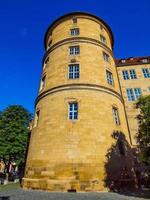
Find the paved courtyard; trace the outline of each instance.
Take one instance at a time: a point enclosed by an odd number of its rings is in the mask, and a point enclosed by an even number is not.
[[[145,199],[147,198],[131,197],[133,196],[122,195],[114,193],[101,192],[99,193],[62,193],[40,191],[32,190],[25,190],[18,188],[16,189],[0,190],[0,200],[140,200]]]

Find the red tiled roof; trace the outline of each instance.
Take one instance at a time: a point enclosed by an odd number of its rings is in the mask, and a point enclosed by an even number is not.
[[[115,59],[116,66],[122,66],[129,65],[133,65],[136,64],[134,65],[143,64],[150,63],[150,56],[146,56],[144,57],[132,57],[119,59]]]

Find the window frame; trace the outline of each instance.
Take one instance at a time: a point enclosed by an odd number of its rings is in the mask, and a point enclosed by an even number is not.
[[[142,70],[144,78],[150,78],[150,69],[148,68],[142,68]]]
[[[68,67],[68,79],[79,79],[80,77],[80,65],[78,64],[69,64]],[[72,66],[72,71],[71,69]]]
[[[129,80],[130,78],[128,70],[122,70],[122,75],[124,80]]]
[[[106,73],[107,83],[110,85],[114,86],[114,83],[113,76],[112,72],[106,69]]]
[[[71,56],[79,55],[80,54],[80,46],[78,45],[77,46],[69,46],[69,54]],[[73,50],[70,49],[73,48]],[[76,49],[76,48],[78,48]],[[78,49],[78,50],[77,50]]]
[[[43,90],[45,86],[46,79],[46,75],[44,75],[41,80],[40,86],[40,90],[39,91]]]
[[[110,58],[109,54],[108,54],[104,52],[103,53],[103,58],[105,62],[110,62]]]
[[[137,79],[137,75],[135,69],[131,69],[129,70],[130,78],[130,79],[134,80],[132,79]]]
[[[78,120],[78,102],[74,101],[72,102],[68,102],[68,118],[70,121],[74,121]],[[72,110],[71,108],[72,105]]]
[[[107,43],[106,37],[101,34],[100,35],[100,41],[104,44],[106,45]]]
[[[142,92],[141,88],[137,87],[139,88],[127,88],[126,91],[127,96],[128,100],[128,102],[136,101],[139,97],[140,99],[141,94],[142,96]]]
[[[113,106],[112,108],[112,112],[113,120],[116,125],[120,125],[121,124],[119,115],[119,111],[117,107]]]
[[[70,29],[70,35],[72,36],[76,36],[80,34],[80,29],[78,28],[74,28]],[[76,31],[77,31],[77,32],[76,33]]]

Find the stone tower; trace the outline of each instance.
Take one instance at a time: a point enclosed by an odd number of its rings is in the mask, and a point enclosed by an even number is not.
[[[50,25],[45,36],[45,46],[46,52],[43,61],[43,66],[39,93],[35,105],[35,114],[33,127],[30,141],[23,187],[27,188],[46,189],[52,191],[66,191],[72,189],[79,191],[91,190],[95,191],[104,189],[104,179],[106,174],[104,165],[106,161],[106,154],[108,150],[114,142],[111,136],[113,131],[122,131],[129,142],[129,136],[122,97],[120,89],[112,50],[113,48],[113,35],[109,26],[100,18],[91,14],[79,12],[75,12],[63,16],[59,18]]]

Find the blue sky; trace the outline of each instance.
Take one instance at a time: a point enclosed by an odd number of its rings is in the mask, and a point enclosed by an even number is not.
[[[44,53],[44,49],[43,40],[46,29],[56,18],[69,12],[76,11],[82,11],[89,12],[98,16],[105,20],[110,26],[114,34],[115,40],[114,53],[116,58],[121,58],[133,56],[146,56],[150,55],[150,0],[106,0],[108,1],[100,0],[12,0],[1,1],[0,2],[0,72],[0,78],[1,82],[0,89],[0,110],[3,110],[7,105],[18,104],[22,105],[30,111],[34,112],[34,101],[37,96],[42,66],[41,63]]]

